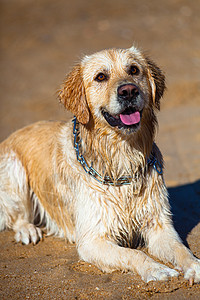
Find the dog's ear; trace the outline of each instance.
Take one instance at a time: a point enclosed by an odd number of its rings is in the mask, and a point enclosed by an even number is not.
[[[79,122],[83,124],[87,124],[89,121],[89,109],[87,104],[84,85],[82,77],[81,67],[80,65],[76,65],[73,69],[67,76],[59,92],[58,96],[61,103],[76,116]]]
[[[165,77],[163,73],[159,67],[151,60],[147,57],[146,56],[146,60],[148,68],[148,74],[150,86],[151,86],[153,103],[157,109],[160,109],[160,99],[163,95],[165,88],[166,88],[165,83]]]

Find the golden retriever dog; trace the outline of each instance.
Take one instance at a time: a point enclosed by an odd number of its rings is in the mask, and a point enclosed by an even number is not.
[[[172,224],[168,195],[163,176],[163,163],[162,156],[154,141],[157,122],[156,115],[165,87],[164,75],[154,62],[133,46],[129,49],[108,49],[85,57],[75,66],[67,77],[59,93],[59,99],[75,116],[73,122],[47,121],[37,123],[24,128],[14,133],[0,145],[0,229],[9,228],[15,230],[15,241],[25,244],[38,242],[42,237],[42,228],[49,234],[65,237],[69,242],[76,243],[80,258],[97,266],[105,272],[120,270],[137,272],[144,281],[166,280],[171,277],[178,276],[178,270],[184,272],[184,277],[191,282],[200,282],[200,262],[182,243]],[[152,256],[164,262],[170,262],[177,270],[175,270],[155,261]],[[150,256],[141,250],[144,245]]]

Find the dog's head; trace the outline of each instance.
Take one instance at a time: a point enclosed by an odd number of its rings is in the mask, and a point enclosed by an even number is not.
[[[154,62],[153,62],[134,47],[127,49],[115,49],[105,50],[83,58],[80,64],[74,67],[72,71],[67,77],[65,82],[59,94],[60,101],[76,116],[80,123],[87,124],[92,118],[94,123],[99,122],[113,129],[126,134],[136,132],[142,126],[145,115],[151,116],[155,108],[160,109],[160,98],[162,97],[165,87],[164,75]]]

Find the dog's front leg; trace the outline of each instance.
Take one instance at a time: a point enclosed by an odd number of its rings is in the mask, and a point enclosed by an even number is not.
[[[200,259],[195,258],[188,248],[183,245],[181,241],[170,220],[166,220],[161,226],[157,226],[148,230],[147,235],[147,241],[149,252],[161,260],[165,262],[170,262],[176,267],[184,272],[185,279],[189,279],[190,282],[200,282]]]
[[[167,280],[169,277],[178,276],[178,272],[163,265],[156,262],[145,254],[142,251],[118,246],[114,241],[110,241],[105,238],[101,237],[97,237],[92,239],[86,236],[85,235],[84,240],[78,242],[78,250],[80,257],[84,260],[88,262],[93,263],[97,266],[102,270],[106,272],[111,272],[115,270],[122,270],[136,272],[141,276],[143,280],[147,282],[154,280]]]

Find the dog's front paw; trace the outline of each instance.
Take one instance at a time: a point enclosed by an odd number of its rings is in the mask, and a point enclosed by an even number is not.
[[[28,223],[24,223],[16,229],[14,230],[16,231],[15,238],[16,242],[21,242],[26,245],[27,245],[30,243],[36,244],[38,241],[42,239],[42,234],[41,229],[32,224]]]
[[[190,284],[194,283],[193,282],[197,283],[200,282],[200,259],[195,259],[191,264],[189,268],[185,271],[184,278],[188,280],[189,280]]]
[[[149,266],[144,275],[142,275],[142,279],[146,282],[153,281],[166,281],[170,279],[172,277],[178,277],[179,275],[179,273],[175,270],[168,267],[164,265],[155,262]]]

